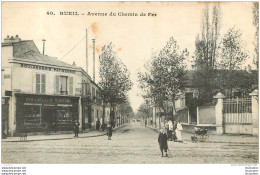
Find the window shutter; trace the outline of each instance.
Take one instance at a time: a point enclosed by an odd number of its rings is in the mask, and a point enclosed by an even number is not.
[[[73,77],[69,77],[69,95],[73,95]]]
[[[59,77],[60,76],[56,75],[55,80],[55,90],[56,94],[60,94],[59,89],[60,91],[59,86]]]
[[[40,93],[40,74],[36,74],[36,93]]]
[[[46,90],[45,86],[46,88],[46,75],[44,74],[40,75],[42,76],[41,79],[42,83],[41,81],[41,93],[45,93],[45,88]]]

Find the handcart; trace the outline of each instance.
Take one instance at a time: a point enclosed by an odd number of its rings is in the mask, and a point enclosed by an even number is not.
[[[209,140],[209,136],[207,134],[207,129],[196,127],[195,127],[193,131],[194,131],[194,135],[192,136],[191,137],[192,142],[199,142],[197,141],[201,142],[205,142]]]

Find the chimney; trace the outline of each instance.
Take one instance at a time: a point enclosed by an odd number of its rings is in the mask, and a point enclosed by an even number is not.
[[[10,37],[9,36],[8,34],[6,38],[4,38],[4,43],[11,43],[12,42]]]
[[[73,60],[73,62],[72,66],[76,66],[75,62]]]
[[[6,38],[4,38],[4,43],[8,43],[6,44],[12,43],[16,43],[22,41],[21,38],[18,37],[18,35],[16,35],[15,39],[12,35],[11,38],[8,34]]]
[[[43,54],[44,56],[45,46],[45,41],[47,40],[43,39],[42,38],[43,44]]]
[[[18,36],[17,34],[13,41],[14,42],[20,42],[21,40],[22,39],[18,37]]]
[[[91,39],[93,40],[93,80],[95,83],[95,39]]]

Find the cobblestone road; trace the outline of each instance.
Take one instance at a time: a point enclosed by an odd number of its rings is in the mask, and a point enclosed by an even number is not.
[[[107,140],[107,136],[71,139],[50,140],[19,142],[2,142],[2,163],[258,163],[258,143],[242,143],[238,142],[228,143],[210,143],[193,143],[188,140],[184,140],[184,143],[168,142],[172,157],[171,158],[161,157],[157,139],[158,133],[155,131],[138,123],[132,123],[119,129],[113,133],[112,140]]]

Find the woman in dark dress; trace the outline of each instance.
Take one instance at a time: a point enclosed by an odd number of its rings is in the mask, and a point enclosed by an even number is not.
[[[163,149],[165,151],[166,155],[167,158],[168,156],[167,151],[168,147],[167,140],[167,134],[165,133],[165,129],[161,129],[160,132],[158,139],[158,143],[159,143],[162,156],[163,158]]]
[[[112,125],[109,123],[108,122],[107,128],[107,132],[108,140],[111,140],[112,134]]]

